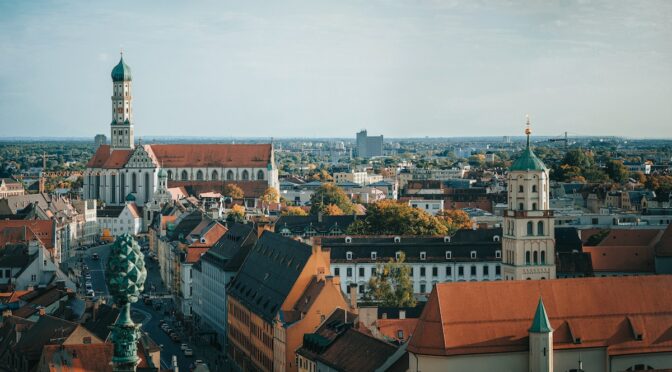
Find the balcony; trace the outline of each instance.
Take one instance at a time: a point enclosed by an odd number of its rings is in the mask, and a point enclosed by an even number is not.
[[[507,210],[504,215],[508,217],[523,218],[538,218],[549,217],[553,218],[554,214],[552,210]]]

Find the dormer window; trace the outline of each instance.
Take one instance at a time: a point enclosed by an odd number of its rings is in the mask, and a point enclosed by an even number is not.
[[[496,234],[493,238],[494,243],[495,242],[499,242],[500,241],[500,237],[497,235]]]
[[[371,260],[376,260],[377,258],[377,252],[373,251],[372,253],[371,251]]]
[[[470,254],[471,259],[476,259],[477,257],[477,252],[475,251],[471,251]]]
[[[422,251],[424,252],[420,252],[420,259],[422,260],[426,260],[426,252]]]
[[[348,260],[352,260],[352,256],[353,256],[351,251],[347,251],[349,252],[346,252],[346,259]]]
[[[451,241],[451,237],[449,236],[444,236],[444,243],[450,243]]]
[[[345,243],[348,244],[352,243],[352,238],[348,236],[349,237],[345,237]]]
[[[452,252],[450,251],[446,251],[445,254],[445,258],[448,260],[452,259]]]
[[[400,243],[401,241],[401,237],[397,236],[395,237],[394,238],[394,243]]]
[[[395,259],[398,260],[401,258],[402,251],[401,253],[401,251],[397,251],[395,254]]]
[[[496,258],[501,258],[501,250],[496,250],[495,255]]]

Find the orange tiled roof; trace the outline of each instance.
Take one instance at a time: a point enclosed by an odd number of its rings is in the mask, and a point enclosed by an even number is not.
[[[36,236],[47,249],[53,248],[53,235],[54,221],[50,220],[0,220],[0,232],[10,229],[16,231],[16,228],[28,228],[32,234],[28,234],[29,237]],[[0,237],[4,234],[0,233]],[[13,236],[15,235],[11,234],[9,235]]]
[[[605,246],[600,245],[596,246],[583,246],[584,252],[590,253],[594,272],[648,272],[655,273],[654,252],[654,247],[649,245],[639,246],[640,245],[624,246]]]
[[[609,355],[619,355],[648,352],[672,352],[672,296],[668,296],[672,288],[672,276],[631,276],[626,277],[586,278],[531,281],[510,281],[455,283],[442,283],[436,285],[422,314],[408,348],[409,352],[431,355],[456,355],[522,351],[528,350],[528,332],[539,298],[542,297],[554,332],[554,348],[559,349],[606,347]],[[636,340],[635,333],[643,335],[641,340]],[[582,339],[580,343],[572,342],[578,338]]]
[[[213,246],[228,230],[225,226],[218,222],[214,222],[209,220],[204,220],[190,233],[200,237],[200,239],[191,244],[190,247],[205,247],[209,248]],[[206,231],[203,231],[211,224],[213,225]]]
[[[187,251],[186,262],[189,263],[195,263],[199,261],[202,255],[202,254],[206,253],[209,249],[210,248],[188,248]]]
[[[41,364],[50,371],[67,372],[102,371],[112,371],[112,367],[111,362],[113,354],[113,344],[109,343],[98,343],[95,344],[45,345],[42,352]]]
[[[404,319],[377,319],[377,327],[380,332],[387,338],[393,340],[408,340],[413,333],[416,327],[418,322],[418,318],[408,318]],[[399,339],[399,331],[403,331],[403,339]]]
[[[158,162],[164,167],[168,168],[175,167],[248,167],[265,168],[271,160],[272,152],[272,148],[270,144],[162,144],[158,145],[149,145]]]
[[[116,169],[122,168],[127,163],[133,152],[133,150],[124,150],[118,149],[111,152],[110,149],[110,145],[100,145],[93,157],[87,164],[87,168],[93,168]]]

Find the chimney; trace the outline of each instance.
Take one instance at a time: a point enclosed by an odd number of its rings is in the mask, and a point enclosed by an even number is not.
[[[313,239],[312,250],[313,254],[317,254],[321,253],[322,249],[321,248],[321,240],[319,239]]]
[[[318,214],[318,223],[322,223],[323,221],[323,217],[324,213],[321,211],[319,211]]]
[[[46,315],[46,309],[44,307],[40,307],[39,310],[39,316],[41,317]]]
[[[400,309],[399,312],[399,319],[406,319],[406,311]]]
[[[358,308],[357,307],[357,284],[353,283],[352,282],[349,286],[350,305],[353,310]]]
[[[4,319],[12,316],[12,312],[11,309],[6,309],[2,311],[2,318]],[[0,323],[0,328],[2,325],[2,323]]]

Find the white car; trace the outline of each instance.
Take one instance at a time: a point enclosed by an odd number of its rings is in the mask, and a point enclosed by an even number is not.
[[[193,350],[190,348],[185,348],[187,349],[183,349],[184,355],[187,356],[193,356]]]
[[[184,343],[182,343],[181,346],[181,350],[184,351],[184,350],[189,348],[188,344]]]

